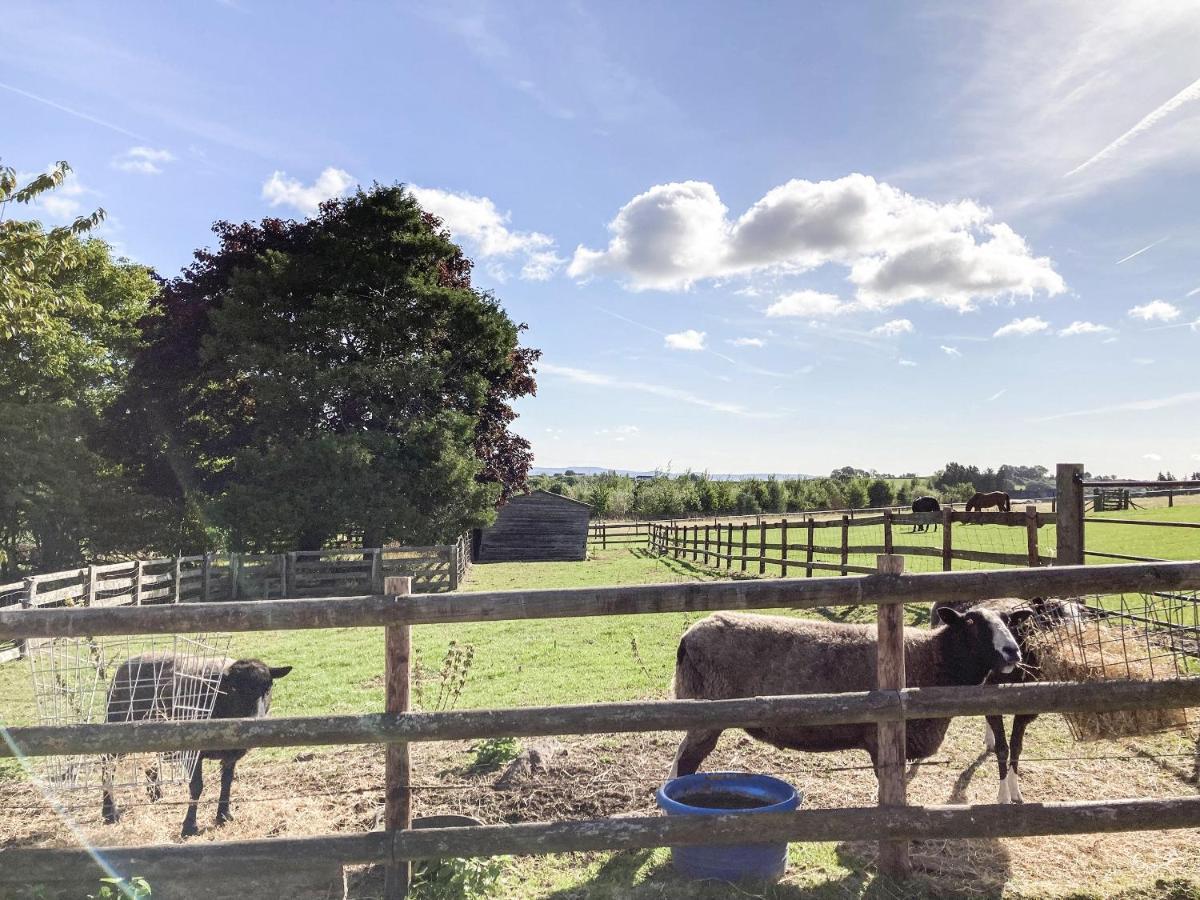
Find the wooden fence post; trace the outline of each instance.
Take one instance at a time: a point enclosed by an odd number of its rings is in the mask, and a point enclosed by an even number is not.
[[[377,587],[382,587],[381,579],[382,575],[382,569],[381,548],[372,548],[371,553],[369,579],[370,589],[373,593]],[[456,561],[451,555],[450,560],[452,571]],[[452,588],[453,590],[454,578],[454,574],[450,575]]]
[[[240,561],[239,554],[230,551],[229,555],[230,595],[230,600],[237,600],[239,591],[238,588]]]
[[[181,602],[181,587],[182,583],[181,562],[181,557],[177,555],[174,557],[173,574],[173,602],[177,603]]]
[[[387,744],[385,764],[385,831],[410,830],[412,821],[411,761],[408,743]],[[410,689],[411,625],[402,624],[385,627],[385,711],[390,714],[400,714],[410,711]],[[389,864],[385,870],[385,899],[401,898],[407,896],[412,868],[407,860]],[[389,576],[384,581],[383,590],[386,595],[405,596],[411,594],[412,578],[407,576]]]
[[[1056,561],[1056,565],[1082,565],[1084,561],[1084,491],[1082,483],[1083,464],[1058,463],[1056,474],[1056,481],[1058,505]]]
[[[1173,504],[1174,498],[1174,493],[1173,489],[1168,489],[1168,508],[1173,507],[1174,503]]]
[[[781,520],[781,577],[787,577],[788,571],[788,523],[786,518]]]
[[[607,549],[607,523],[605,522],[600,523],[601,533],[602,549]]]
[[[893,511],[889,509],[883,513],[884,517],[883,530],[884,537],[885,555],[891,555],[894,553],[893,534],[893,519],[894,515]]]
[[[748,541],[748,522],[744,519],[741,524],[741,559],[740,570],[744,573],[747,569]]]
[[[710,565],[710,544],[711,536],[710,534],[711,526],[707,524],[704,527],[703,552],[703,561],[705,566]]]
[[[881,691],[898,691],[905,689],[904,624],[904,604],[886,603],[878,606],[877,617],[877,688]],[[906,732],[904,720],[878,723],[878,806],[906,806],[905,758]],[[880,841],[878,852],[878,869],[892,877],[905,877],[911,873],[908,841]],[[880,555],[877,560],[878,573],[882,575],[902,575],[904,566],[904,557],[896,555]]]
[[[297,553],[294,551],[287,554],[287,564],[286,568],[287,576],[287,582],[285,586],[285,596],[290,598],[297,596],[298,586],[297,572],[298,558]]]
[[[766,556],[766,543],[767,528],[760,515],[758,518],[759,524],[759,573],[760,575],[765,573],[766,564],[765,560]]]
[[[847,570],[849,555],[849,528],[850,516],[843,513],[841,528],[841,569],[840,574],[843,576],[849,575]]]
[[[815,532],[815,517],[809,515],[807,523],[806,577],[813,577],[813,571]]]
[[[953,557],[952,552],[952,534],[953,512],[952,506],[942,510],[943,525],[942,536],[942,571],[951,571]]]
[[[1025,509],[1027,536],[1028,562],[1030,567],[1037,567],[1040,563],[1038,541],[1038,514],[1036,505],[1027,505]]]
[[[132,588],[133,602],[134,606],[141,606],[142,600],[143,560],[137,560],[135,563]]]
[[[212,554],[208,552],[203,553],[202,568],[202,602],[206,602],[210,600]]]

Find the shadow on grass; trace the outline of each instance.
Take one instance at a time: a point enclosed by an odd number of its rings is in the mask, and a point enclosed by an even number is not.
[[[707,580],[713,577],[716,570],[693,562],[660,555],[643,548],[636,548],[630,552],[636,558],[654,561],[676,575],[692,577],[698,580]],[[728,573],[721,573],[736,577],[739,573],[732,572]]]

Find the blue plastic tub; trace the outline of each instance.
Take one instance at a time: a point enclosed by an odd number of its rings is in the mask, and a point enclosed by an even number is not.
[[[744,773],[698,773],[670,780],[657,791],[657,803],[668,816],[695,815],[753,814],[796,810],[801,798],[790,784],[774,777]],[[672,848],[672,860],[677,871],[690,878],[719,880],[732,882],[747,879],[778,881],[786,871],[788,843],[782,842],[681,847]]]

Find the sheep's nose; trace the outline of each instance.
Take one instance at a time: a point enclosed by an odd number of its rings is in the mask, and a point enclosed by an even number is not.
[[[1006,662],[1015,663],[1019,662],[1021,658],[1021,655],[1018,647],[1014,645],[1010,646],[1005,646],[1002,650],[1002,656]]]

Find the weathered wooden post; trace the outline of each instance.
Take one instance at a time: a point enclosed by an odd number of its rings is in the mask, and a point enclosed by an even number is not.
[[[730,521],[727,526],[727,563],[726,568],[730,571],[733,569],[735,544],[735,537],[734,533],[735,527],[734,523]]]
[[[95,603],[97,591],[97,577],[94,565],[88,565],[86,572],[86,581],[85,592],[83,600],[83,605],[88,608]]]
[[[133,604],[139,607],[142,603],[143,560],[135,561],[132,586]]]
[[[877,689],[881,691],[899,691],[905,689],[904,624],[904,605],[900,603],[882,603],[877,608]],[[878,806],[906,806],[905,753],[906,723],[902,720],[878,723]],[[908,841],[880,841],[878,851],[878,869],[891,877],[907,877],[911,872]],[[877,566],[879,575],[899,576],[904,572],[903,556],[885,554],[878,557]]]
[[[893,538],[893,518],[894,514],[892,509],[884,510],[884,521],[883,526],[885,554],[890,555],[894,553]]]
[[[1026,505],[1025,510],[1027,537],[1028,563],[1031,568],[1040,565],[1038,542],[1038,515],[1036,505]]]
[[[787,577],[788,571],[788,522],[786,518],[781,520],[780,529],[781,527],[781,538],[780,542],[781,546],[781,577]]]
[[[942,510],[943,525],[942,534],[942,571],[951,571],[953,558],[952,539],[953,507],[950,506]]]
[[[1057,505],[1058,509],[1056,530],[1057,536],[1056,565],[1082,565],[1084,561],[1084,489],[1082,483],[1083,464],[1058,463],[1056,473]]]
[[[841,569],[840,574],[843,576],[849,575],[847,570],[849,555],[849,530],[850,516],[847,514],[843,514],[841,528]]]
[[[807,522],[807,526],[806,573],[806,577],[812,577],[814,570],[812,564],[814,560],[815,526],[815,517],[809,516]]]
[[[766,544],[767,528],[760,515],[758,518],[759,526],[759,573],[760,575],[765,573],[766,564],[765,560],[766,556]]]
[[[236,601],[239,593],[240,555],[233,552],[229,552],[229,565],[228,565],[230,581],[230,599]]]
[[[208,552],[203,553],[202,568],[202,602],[210,601],[211,596],[210,592],[211,586],[212,554]]]
[[[293,551],[286,554],[287,558],[286,571],[287,575],[285,589],[285,596],[290,598],[297,596],[298,586],[297,572],[298,560],[297,552]]]
[[[387,744],[385,763],[385,830],[391,832],[410,829],[412,822],[411,760],[408,743]],[[389,714],[400,714],[410,711],[410,693],[411,626],[406,623],[385,627],[385,711]],[[384,896],[389,900],[405,897],[408,892],[411,870],[410,863],[406,860],[392,863],[386,867]],[[407,576],[389,576],[384,581],[382,593],[402,597],[411,595],[412,578]]]
[[[182,573],[181,568],[182,564],[180,555],[175,555],[173,562],[173,603],[177,603],[181,602]]]

